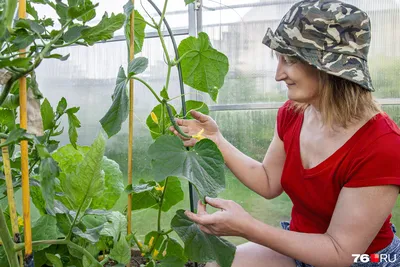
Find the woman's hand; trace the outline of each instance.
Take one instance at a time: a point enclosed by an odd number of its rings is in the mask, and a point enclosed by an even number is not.
[[[248,225],[253,222],[254,218],[248,213],[238,204],[233,201],[215,198],[206,197],[206,202],[211,206],[221,210],[209,215],[206,211],[206,205],[202,204],[200,200],[198,203],[198,212],[197,214],[187,211],[185,213],[188,218],[197,224],[202,231],[206,233],[218,236],[237,236],[246,238],[247,234]]]
[[[209,116],[195,110],[191,110],[190,113],[194,119],[189,120],[185,119],[177,119],[176,121],[184,133],[193,137],[195,136],[197,137],[189,139],[182,136],[175,130],[173,126],[168,129],[184,141],[184,146],[193,146],[196,142],[202,138],[207,138],[211,140],[218,145],[221,140],[222,136],[219,130],[217,123]]]

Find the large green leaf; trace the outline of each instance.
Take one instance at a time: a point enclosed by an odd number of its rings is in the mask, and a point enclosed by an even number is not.
[[[102,19],[96,26],[92,27],[82,30],[82,37],[88,44],[92,45],[96,42],[111,39],[113,36],[114,32],[121,28],[123,26],[125,19],[125,15],[121,14],[116,15],[112,14],[109,18],[107,13],[105,13],[102,18]]]
[[[122,124],[127,118],[129,110],[129,98],[126,86],[128,81],[124,70],[121,65],[118,75],[116,85],[113,96],[112,95],[113,102],[110,108],[105,115],[100,121],[103,128],[107,134],[109,138],[119,132]]]
[[[108,210],[111,209],[119,198],[123,190],[123,176],[117,163],[104,156],[101,163],[101,167],[105,174],[104,178],[105,180],[104,190],[102,194],[93,198],[90,207],[92,209],[104,209]],[[65,178],[66,180],[66,174],[74,173],[78,166],[83,160],[90,147],[77,146],[76,150],[70,144],[60,148],[52,154],[53,158],[57,161],[64,175],[60,175],[59,178],[62,183]],[[57,197],[62,203],[72,209],[65,197]]]
[[[55,117],[53,109],[46,97],[41,105],[40,110],[41,110],[41,114],[43,121],[43,130],[45,130],[52,129],[54,126],[54,121]]]
[[[186,150],[181,139],[176,136],[161,136],[149,147],[149,155],[152,159],[152,163],[155,175],[155,180],[160,181],[169,176],[175,176],[187,179],[195,186],[201,200],[206,196],[215,197],[223,190],[225,185],[224,168],[224,160],[222,155],[215,143],[208,139],[204,139],[196,143],[192,150]]]
[[[136,10],[135,9],[134,18],[134,54],[141,52],[143,45],[145,37],[145,30],[146,24],[144,21],[144,19],[140,13]],[[125,33],[126,40],[127,40],[128,53],[129,55],[130,47],[130,16],[134,8],[133,4],[131,0],[128,0],[127,4],[124,5],[124,12],[126,16],[124,29]]]
[[[152,118],[150,113],[147,118],[146,121],[147,126],[149,127],[150,133],[153,139],[156,139],[162,135],[163,135],[163,131],[162,126],[164,123],[165,127],[166,133],[173,135],[169,130],[168,132],[168,127],[172,125],[169,118],[167,109],[165,106],[164,111],[163,113],[162,110],[162,104],[160,104],[155,107],[154,107],[152,111],[156,116],[158,120],[157,124]],[[174,107],[170,105],[172,113],[175,117],[176,111]]]
[[[102,194],[104,187],[104,172],[101,168],[101,164],[105,149],[105,139],[103,135],[99,134],[82,161],[78,166],[75,173],[73,172],[66,175],[66,179],[61,182],[65,193],[75,209],[81,206],[83,202],[89,201],[93,198]]]
[[[228,241],[217,236],[207,234],[200,230],[200,228],[185,215],[183,210],[178,210],[171,222],[171,226],[184,242],[185,246],[184,250],[186,255],[192,260],[198,262],[205,262],[216,261],[220,267],[230,267],[232,264],[236,250],[236,247]]]
[[[32,232],[32,240],[34,241],[45,240],[53,240],[57,239],[63,235],[58,231],[57,226],[57,221],[55,217],[48,215],[42,215],[38,220],[33,223]],[[40,245],[34,246],[34,251],[37,251],[42,250],[50,246],[50,244],[42,244]]]
[[[194,110],[195,110],[204,114],[208,115],[209,113],[209,109],[207,105],[203,102],[199,101],[189,100],[190,101],[186,101],[186,119],[193,119],[193,118],[189,111]],[[183,110],[181,110],[180,115],[182,118],[183,116]]]
[[[189,52],[181,61],[183,79],[186,84],[198,90],[208,93],[215,102],[218,94],[218,90],[223,86],[225,77],[229,68],[228,58],[222,53],[212,47],[208,35],[202,31],[197,38],[193,37],[189,37],[181,41],[178,50],[181,56],[187,52]]]
[[[118,164],[116,162],[105,157],[103,157],[102,164],[102,168],[105,173],[105,186],[104,190],[102,194],[96,197],[94,197],[90,206],[93,209],[101,209],[110,210],[115,204],[120,197],[124,189],[123,179],[123,175],[120,169]]]
[[[113,237],[114,242],[117,242],[120,233],[126,235],[127,233],[127,221],[126,216],[125,216],[119,212],[114,211],[112,212],[106,216],[107,220],[108,221],[104,224],[104,228],[101,230],[100,234],[104,236],[108,236]]]
[[[131,251],[127,241],[126,240],[125,234],[121,234],[121,235],[118,241],[111,250],[110,255],[111,258],[121,264],[127,264],[130,262],[131,256]]]

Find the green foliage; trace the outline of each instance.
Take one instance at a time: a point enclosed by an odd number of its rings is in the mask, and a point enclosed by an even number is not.
[[[230,267],[233,261],[236,249],[235,247],[227,241],[217,236],[207,234],[201,231],[198,226],[185,215],[183,210],[178,210],[175,217],[172,219],[171,226],[178,234],[185,244],[185,254],[191,259],[195,261],[215,261],[222,267]]]
[[[118,262],[118,263],[127,264],[130,262],[131,256],[131,251],[127,241],[124,234],[121,234],[121,235],[118,241],[110,253],[110,257]]]
[[[160,181],[169,176],[175,176],[187,179],[194,185],[199,195],[200,199],[204,200],[205,196],[215,197],[223,190],[225,185],[224,170],[224,160],[221,153],[213,142],[208,139],[204,139],[196,143],[193,149],[188,151],[184,148],[182,140],[175,136],[161,136],[149,147],[149,154],[152,160],[156,181]]]
[[[109,110],[106,114],[100,121],[103,128],[106,132],[109,138],[119,132],[121,128],[121,124],[125,121],[128,115],[129,107],[129,98],[126,87],[128,81],[124,70],[122,65],[119,70],[118,75],[116,86],[114,92],[112,96],[113,103]]]
[[[78,146],[76,150],[70,145],[65,146],[57,150],[52,156],[59,164],[61,171],[59,176],[60,184],[59,188],[61,195],[58,199],[69,208],[76,210],[82,202],[83,197],[91,203],[85,208],[110,210],[118,199],[123,190],[122,175],[118,165],[113,161],[103,156],[104,152],[105,141],[100,134],[98,138],[91,147],[82,147]]]
[[[218,90],[223,86],[225,77],[229,68],[228,58],[222,53],[212,47],[208,36],[206,33],[200,32],[198,38],[192,37],[188,37],[181,42],[178,49],[180,55],[188,54],[181,61],[183,80],[186,84],[198,90],[208,93],[215,102],[218,95]]]

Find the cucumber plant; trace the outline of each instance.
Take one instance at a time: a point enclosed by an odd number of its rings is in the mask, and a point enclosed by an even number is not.
[[[148,181],[141,180],[137,185],[128,185],[125,192],[132,195],[132,209],[158,209],[157,228],[146,235],[143,241],[138,240],[133,233],[131,239],[146,260],[146,266],[157,266],[182,267],[188,259],[198,262],[216,261],[221,267],[227,267],[231,266],[236,249],[234,245],[219,237],[209,235],[201,231],[198,226],[189,220],[185,215],[183,210],[178,210],[170,225],[171,229],[161,229],[161,217],[163,212],[167,212],[176,204],[183,200],[184,196],[181,186],[180,179],[186,179],[193,185],[202,201],[206,196],[215,197],[225,188],[224,167],[224,159],[216,144],[212,141],[202,137],[200,132],[197,136],[188,136],[175,124],[175,118],[182,118],[186,116],[187,112],[193,109],[199,110],[207,114],[209,109],[204,102],[190,100],[183,103],[182,110],[178,113],[171,103],[174,98],[169,96],[169,86],[172,68],[177,67],[185,84],[195,89],[209,94],[212,100],[216,101],[219,89],[223,86],[225,77],[230,67],[226,56],[212,47],[208,34],[202,32],[196,37],[189,37],[181,41],[175,56],[169,55],[161,28],[164,23],[168,27],[166,19],[166,11],[169,0],[164,1],[162,12],[151,0],[147,1],[159,12],[160,18],[156,18],[149,15],[145,18],[136,10],[130,0],[124,7],[125,14],[128,19],[134,11],[135,54],[140,52],[143,44],[145,27],[151,27],[157,32],[167,66],[167,72],[163,88],[158,94],[150,84],[140,77],[148,65],[148,59],[144,57],[137,57],[130,61],[126,69],[121,66],[119,70],[110,108],[100,121],[109,138],[120,132],[122,123],[127,119],[129,111],[129,96],[127,90],[127,85],[132,79],[143,84],[160,103],[152,109],[145,122],[154,141],[150,146],[148,152],[154,172],[154,180]],[[171,134],[168,129],[171,125],[183,136],[199,140],[193,148],[186,149],[181,139]],[[131,38],[129,20],[125,24],[125,33],[128,44]],[[184,247],[176,240],[169,235],[172,231],[176,232],[184,243]],[[187,5],[195,0],[185,0]],[[174,43],[174,36],[170,33]]]

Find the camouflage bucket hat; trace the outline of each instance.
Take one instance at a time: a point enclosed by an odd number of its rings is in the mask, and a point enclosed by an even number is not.
[[[306,0],[295,4],[283,18],[274,33],[269,27],[262,42],[272,49],[282,54],[290,56],[295,56],[325,72],[351,81],[361,86],[369,91],[374,91],[367,63],[367,57],[371,38],[370,21],[368,15],[356,7],[336,0]]]

